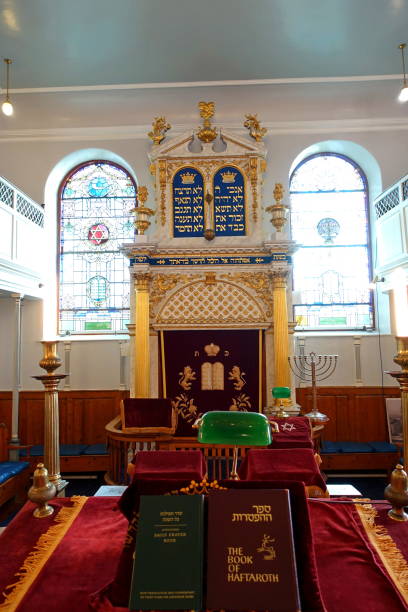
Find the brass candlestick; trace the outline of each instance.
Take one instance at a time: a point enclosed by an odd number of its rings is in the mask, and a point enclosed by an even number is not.
[[[58,383],[68,375],[64,374],[54,374],[54,370],[61,366],[62,362],[57,353],[57,341],[43,341],[43,357],[38,364],[47,371],[47,375],[35,376],[32,377],[42,382],[45,388],[44,407],[44,463],[48,470],[49,474],[49,480],[55,485],[57,492],[62,491],[66,486],[69,483],[61,478],[60,469],[59,430]]]
[[[56,488],[54,484],[49,481],[48,472],[43,463],[39,463],[36,470],[34,472],[33,483],[28,492],[28,498],[39,506],[33,511],[33,515],[37,518],[42,518],[50,515],[54,512],[54,508],[46,503],[56,495]]]
[[[403,448],[404,466],[407,467],[408,459],[408,337],[396,337],[397,345],[397,353],[393,359],[402,369],[399,371],[388,371],[387,373],[397,380],[400,386],[402,415],[403,435]],[[402,492],[402,498],[405,494],[404,506],[408,503],[408,491],[407,486],[406,473],[402,470],[405,475],[404,486],[404,491],[402,491],[402,486],[400,481],[397,488],[394,485],[391,477],[391,485],[386,487],[385,494],[393,506],[393,512],[390,511],[389,516],[396,520],[404,521],[408,520],[408,515],[402,511],[400,501]]]
[[[136,198],[137,198],[138,205],[134,208],[129,211],[135,215],[134,227],[135,226],[137,230],[139,235],[144,235],[145,231],[148,229],[151,224],[150,217],[155,214],[153,210],[144,205],[148,197],[148,192],[147,187],[143,186],[139,186],[138,189]]]

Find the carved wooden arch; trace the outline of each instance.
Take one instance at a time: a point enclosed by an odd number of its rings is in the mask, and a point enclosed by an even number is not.
[[[152,321],[153,326],[164,327],[192,327],[196,328],[209,326],[221,328],[246,327],[268,327],[270,323],[267,314],[267,306],[249,291],[236,283],[228,280],[210,280],[200,279],[177,286],[165,299],[159,306],[157,314]]]

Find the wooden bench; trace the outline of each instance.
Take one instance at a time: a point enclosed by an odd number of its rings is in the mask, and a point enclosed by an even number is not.
[[[104,444],[60,444],[60,469],[61,473],[79,473],[107,471],[109,466],[109,454]],[[32,469],[34,469],[38,463],[44,461],[43,452],[44,454],[43,445],[32,445],[30,451],[30,456],[26,458],[30,463]]]
[[[17,450],[23,448],[29,451],[29,446],[8,445],[8,432],[4,423],[0,423],[0,507],[11,500],[15,500],[17,504],[22,504],[26,500],[30,474],[29,461],[9,461],[9,449]]]

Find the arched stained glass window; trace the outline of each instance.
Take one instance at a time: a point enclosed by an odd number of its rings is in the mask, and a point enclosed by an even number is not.
[[[126,325],[129,321],[129,294],[130,284],[127,258],[119,250],[122,244],[133,240],[134,228],[130,211],[136,204],[136,187],[132,178],[123,168],[108,162],[94,161],[82,165],[65,178],[60,189],[59,216],[59,334],[119,333],[127,331]]]
[[[290,181],[292,238],[302,245],[294,256],[294,315],[298,328],[309,329],[364,329],[373,327],[373,316],[372,297],[369,286],[371,268],[368,249],[367,182],[363,173],[353,161],[338,154],[324,153],[311,156],[300,163],[293,172]]]

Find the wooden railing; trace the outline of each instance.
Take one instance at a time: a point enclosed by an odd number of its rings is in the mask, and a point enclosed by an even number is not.
[[[110,461],[109,471],[105,477],[110,484],[128,484],[127,466],[137,451],[144,450],[194,450],[199,449],[204,455],[207,464],[208,476],[210,480],[227,478],[232,465],[234,445],[217,446],[198,443],[196,438],[166,436],[137,436],[122,432],[120,416],[107,423],[106,429]],[[240,461],[244,458],[249,447],[239,446],[238,451],[238,460]]]

